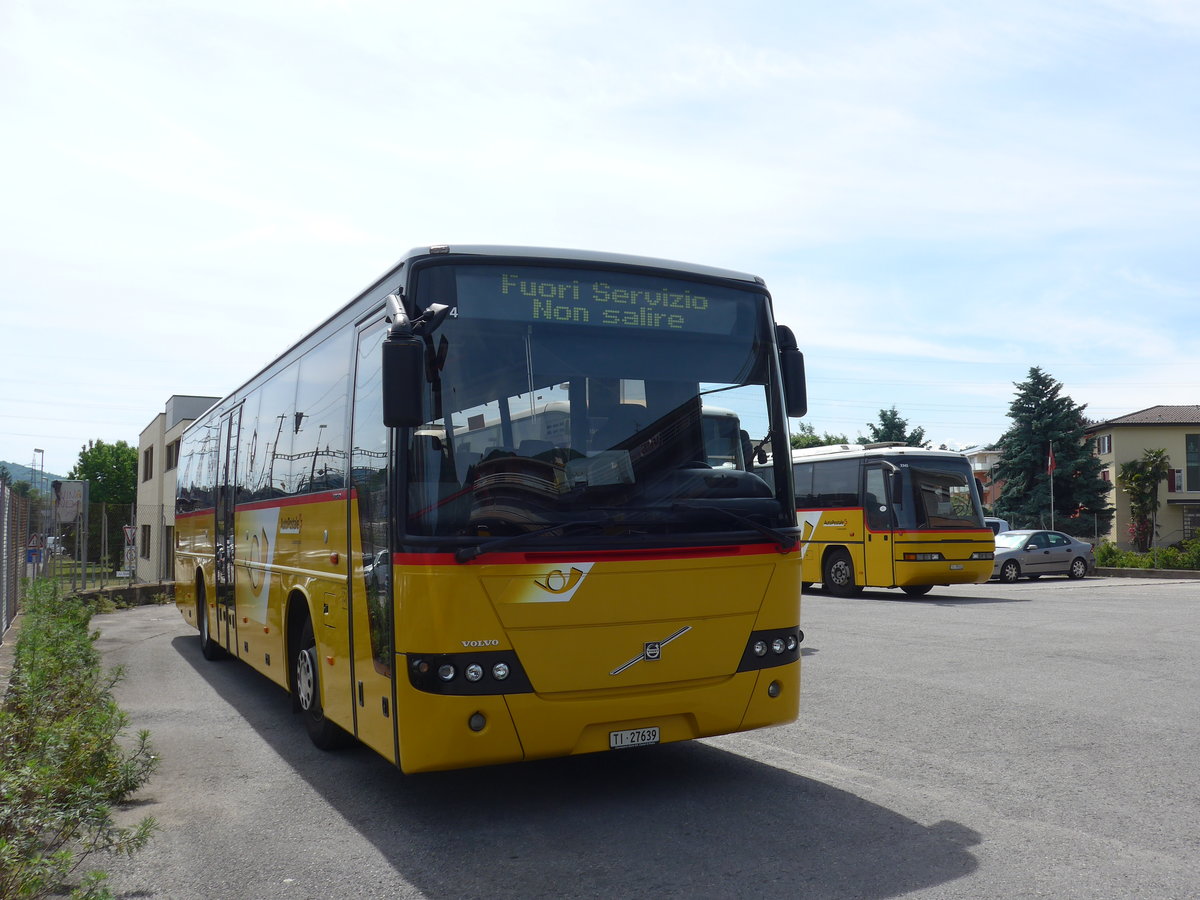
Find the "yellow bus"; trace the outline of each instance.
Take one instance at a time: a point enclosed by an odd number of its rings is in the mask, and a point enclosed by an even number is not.
[[[198,632],[205,658],[236,657],[288,690],[316,745],[330,749],[355,738],[411,773],[667,743],[788,722],[798,715],[801,565],[791,472],[752,472],[750,446],[787,453],[787,418],[805,413],[803,358],[790,331],[774,323],[770,295],[760,278],[725,270],[622,255],[525,248],[438,246],[413,250],[385,275],[194,422],[183,437],[177,490],[177,606]],[[737,426],[737,445],[711,465],[706,432]],[[703,413],[711,400],[729,415]]]
[[[923,596],[934,586],[986,582],[993,572],[994,536],[984,522],[978,487],[968,459],[959,453],[911,447],[897,442],[862,445],[838,445],[790,451],[799,519],[804,533],[803,566],[805,584],[820,582],[828,593],[845,597],[860,593],[864,587],[898,588],[911,597]]]

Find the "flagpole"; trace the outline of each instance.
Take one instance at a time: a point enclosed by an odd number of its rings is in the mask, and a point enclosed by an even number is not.
[[[1048,466],[1050,493],[1050,519],[1051,531],[1055,528],[1054,515],[1053,481],[1054,479],[1055,461],[1052,443],[1049,442]]]

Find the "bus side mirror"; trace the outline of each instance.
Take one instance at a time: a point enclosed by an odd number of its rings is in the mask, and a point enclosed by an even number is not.
[[[797,418],[805,416],[807,412],[806,383],[803,354],[798,348],[794,335],[787,326],[776,325],[777,341],[779,347],[780,365],[785,395],[786,412],[788,416]]]
[[[383,422],[386,427],[418,427],[424,420],[421,400],[425,378],[424,343],[417,337],[390,337],[382,343],[382,388]]]

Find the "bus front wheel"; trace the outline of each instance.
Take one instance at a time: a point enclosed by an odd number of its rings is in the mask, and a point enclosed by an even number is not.
[[[321,700],[320,670],[314,634],[310,620],[305,619],[297,647],[293,648],[293,664],[292,681],[299,709],[303,716],[306,728],[314,745],[325,750],[338,749],[348,743],[348,734],[324,716]]]
[[[902,587],[902,591],[909,597],[915,598],[923,596],[931,590],[932,585],[907,585]]]
[[[824,586],[827,591],[835,596],[846,597],[855,595],[861,592],[862,588],[856,584],[853,563],[849,554],[844,550],[835,550],[827,556],[824,565]]]

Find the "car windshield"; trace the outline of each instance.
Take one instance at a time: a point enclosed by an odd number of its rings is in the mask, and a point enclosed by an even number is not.
[[[995,536],[995,544],[998,549],[1010,549],[1018,547],[1030,536],[1026,534],[1020,534],[1012,532],[1003,532]]]
[[[427,341],[427,408],[434,417],[413,431],[407,453],[407,533],[412,536],[494,537],[536,532],[556,536],[585,531],[618,534],[729,531],[739,515],[771,528],[790,524],[784,479],[764,479],[750,470],[755,448],[787,430],[775,397],[767,296],[722,282],[686,281],[648,272],[513,265],[458,265],[429,267],[416,274],[416,306],[443,303],[452,308],[444,323]]]

